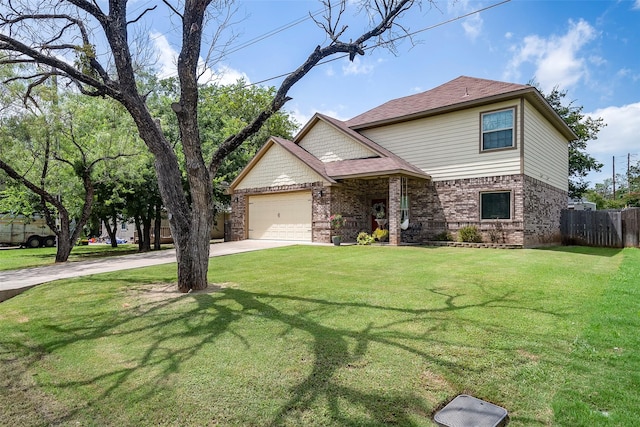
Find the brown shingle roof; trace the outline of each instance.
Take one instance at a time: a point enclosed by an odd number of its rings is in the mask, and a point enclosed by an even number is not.
[[[353,130],[346,126],[345,122],[320,114],[316,115],[322,119],[331,124],[339,130],[369,148],[383,158],[389,158],[395,165],[396,169],[424,177],[429,178],[429,176],[420,169],[400,157],[361,134]],[[370,165],[381,164],[379,163],[371,162]],[[363,160],[368,160],[366,159],[358,159],[358,161]],[[353,160],[345,160],[348,162]],[[358,165],[362,165],[362,163],[358,163]],[[370,160],[377,160],[374,158]]]
[[[335,179],[380,176],[392,174],[406,174],[426,179],[430,177],[422,171],[395,156],[391,157],[384,157],[360,159],[354,159],[330,162],[324,164],[328,175]]]
[[[462,76],[451,81],[425,92],[392,100],[357,116],[344,123],[351,128],[360,128],[379,123],[383,123],[419,115],[426,115],[431,111],[452,107],[461,104],[471,103],[485,99],[507,94],[535,89],[528,85],[517,84]]]
[[[426,179],[430,177],[420,169],[414,166],[371,141],[347,128],[337,120],[329,118],[335,125],[339,125],[339,129],[348,130],[351,135],[366,140],[366,145],[382,154],[382,157],[377,157],[361,159],[353,159],[329,162],[325,163],[320,160],[294,142],[278,137],[272,137],[271,140],[284,148],[304,163],[310,167],[328,181],[334,184],[336,179],[342,179],[352,177],[377,176],[393,173],[402,173]]]
[[[346,126],[345,122],[317,113],[317,118],[330,124],[339,130],[370,149],[379,155],[380,158],[354,159],[325,163],[326,173],[334,178],[343,178],[353,176],[362,176],[371,174],[377,170],[380,174],[396,172],[402,172],[417,176],[424,178],[429,178],[428,174],[368,138]],[[330,165],[330,163],[337,163],[337,165]]]

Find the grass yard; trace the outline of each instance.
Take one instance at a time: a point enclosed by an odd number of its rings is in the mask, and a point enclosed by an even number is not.
[[[640,249],[614,250],[576,247],[541,250],[482,250],[447,248],[328,246],[296,246],[215,258],[210,261],[210,290],[183,296],[175,292],[175,264],[56,282],[39,286],[0,305],[0,423],[13,426],[62,425],[103,426],[191,425],[252,426],[432,426],[432,411],[462,392],[504,406],[510,413],[510,426],[636,426],[640,417]]]
[[[53,248],[38,248],[4,249],[0,250],[0,270],[9,270],[55,264],[56,247]],[[120,244],[117,248],[113,248],[109,245],[103,244],[91,244],[93,245],[76,246],[73,248],[69,258],[69,262],[100,258],[105,256],[124,255],[138,252],[138,244]],[[162,248],[174,247],[172,245],[163,245]]]

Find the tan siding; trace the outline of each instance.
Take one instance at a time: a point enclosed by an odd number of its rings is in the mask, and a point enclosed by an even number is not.
[[[324,162],[329,162],[342,160],[366,158],[376,156],[374,152],[340,132],[323,121],[318,121],[308,132],[299,143],[299,145],[317,158]]]
[[[554,128],[550,126],[546,120],[529,102],[525,102],[525,121],[524,128],[525,132],[524,157],[524,171],[526,175],[565,191],[568,191],[568,144],[565,138]]]
[[[434,181],[475,178],[491,176],[520,174],[520,139],[519,125],[520,107],[516,111],[516,149],[480,153],[480,113],[508,107],[517,107],[519,103],[515,100],[466,110],[363,131],[364,135],[431,175]]]
[[[317,182],[323,180],[321,176],[293,156],[283,148],[274,143],[255,166],[251,169],[240,183],[235,188],[240,189],[272,187]]]

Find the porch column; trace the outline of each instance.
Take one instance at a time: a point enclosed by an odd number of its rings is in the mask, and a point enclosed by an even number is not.
[[[393,176],[389,178],[389,194],[388,201],[389,199],[388,213],[389,245],[399,245],[401,241],[400,214],[400,204],[401,182],[401,176]]]

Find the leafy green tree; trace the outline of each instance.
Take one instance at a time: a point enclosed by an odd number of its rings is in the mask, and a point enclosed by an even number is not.
[[[76,95],[68,95],[60,100],[56,95],[55,102],[47,103],[44,97],[39,100],[38,112],[13,110],[13,115],[1,118],[0,135],[1,146],[0,157],[0,167],[9,178],[36,196],[39,201],[38,209],[44,216],[49,227],[57,234],[56,262],[66,261],[75,243],[81,235],[90,215],[94,196],[94,175],[103,163],[122,157],[131,132],[122,133],[123,138],[114,138],[114,130],[123,123],[113,118],[111,107],[121,108],[109,100],[93,99]],[[25,205],[21,213],[28,213]]]
[[[590,201],[596,203],[597,209],[622,209],[628,207],[640,207],[640,163],[630,166],[627,174],[616,174],[615,193],[613,179],[609,177],[600,183],[596,183],[593,189],[590,189],[585,192],[585,198]]]
[[[3,170],[0,174],[0,213],[5,213],[13,216],[22,215],[29,217],[40,212],[40,201],[36,194],[29,191],[19,183],[9,178]]]
[[[629,206],[640,207],[640,162],[638,162],[634,165],[629,167],[628,175],[627,178],[628,186]]]
[[[566,103],[565,98],[568,92],[559,90],[556,86],[549,94],[544,95],[546,99],[558,114],[573,131],[577,135],[577,139],[569,143],[569,196],[573,198],[579,198],[589,188],[589,183],[585,181],[586,176],[592,171],[600,171],[603,165],[586,152],[588,142],[597,139],[598,132],[606,125],[602,118],[592,118],[583,114],[583,106],[576,106],[573,101]]]
[[[137,164],[141,166],[135,174],[131,173],[123,179],[127,190],[123,193],[124,201],[123,217],[129,219],[133,219],[138,236],[138,245],[139,251],[144,252],[151,250],[151,232],[153,226],[155,238],[155,248],[160,249],[160,222],[162,218],[163,207],[157,182],[151,159],[148,157],[142,162]]]
[[[586,190],[584,194],[584,198],[589,201],[596,203],[596,207],[598,210],[611,209],[622,209],[625,205],[625,200],[621,197],[626,191],[626,183],[621,186],[620,187],[622,175],[618,175],[617,180],[615,196],[613,190],[613,182],[612,178],[607,178],[601,183],[596,183],[594,188]]]
[[[98,223],[103,225],[109,237],[112,247],[117,247],[116,233],[118,224],[125,220],[122,214],[125,207],[125,201],[122,195],[123,189],[120,182],[113,179],[108,179],[96,183],[94,187],[94,202],[92,212],[92,216]]]
[[[275,93],[275,88],[250,85],[241,79],[230,85],[203,85],[200,89],[200,98],[198,104],[198,122],[201,135],[203,155],[208,158],[218,149],[221,143],[248,125],[255,116],[268,106]],[[231,183],[270,136],[276,136],[291,139],[300,125],[287,111],[278,111],[271,116],[255,134],[247,138],[244,144],[223,159],[213,180],[215,200],[214,211],[219,211],[225,208],[228,203],[228,196],[224,194],[224,183]],[[151,77],[148,85],[152,88],[156,88],[148,97],[149,108],[161,120],[163,133],[176,147],[180,147],[179,129],[176,116],[170,113],[172,100],[178,96],[179,89],[175,78],[155,81]],[[177,150],[183,172],[185,191],[189,192],[183,158],[180,154],[182,150]]]
[[[123,105],[136,123],[139,134],[155,158],[154,163],[163,200],[171,215],[170,222],[178,259],[178,289],[183,292],[207,288],[208,282],[209,246],[208,234],[213,222],[214,182],[225,159],[259,131],[264,124],[291,99],[288,95],[290,89],[324,59],[339,54],[348,54],[350,60],[363,54],[366,42],[393,49],[399,33],[407,34],[406,29],[396,21],[408,12],[432,0],[356,0],[321,1],[326,14],[315,22],[325,34],[325,44],[311,47],[309,55],[300,66],[283,80],[268,104],[240,130],[219,143],[211,156],[205,158],[198,117],[200,62],[204,34],[216,34],[215,41],[229,24],[234,1],[216,2],[209,0],[186,0],[174,6],[167,1],[158,3],[167,7],[166,14],[180,24],[182,40],[177,66],[179,97],[170,105],[178,123],[181,153],[185,160],[189,198],[183,189],[183,173],[175,147],[166,137],[161,127],[147,105],[147,94],[141,91],[137,71],[143,58],[135,56],[141,44],[132,42],[130,35],[144,24],[143,16],[156,7],[145,9],[137,16],[132,16],[131,2],[127,0],[110,0],[107,6],[93,0],[41,0],[35,9],[31,0],[13,0],[7,13],[0,14],[0,53],[5,55],[0,64],[28,64],[33,68],[19,76],[33,88],[53,77],[64,78],[85,95],[112,98]],[[346,9],[351,4],[368,19],[369,25],[363,31],[353,30],[342,22]],[[75,62],[65,61],[61,57],[76,57]],[[108,52],[96,52],[104,45]],[[113,59],[113,64],[105,63],[105,58]],[[215,51],[215,46],[210,46],[209,52]]]

